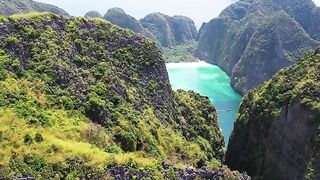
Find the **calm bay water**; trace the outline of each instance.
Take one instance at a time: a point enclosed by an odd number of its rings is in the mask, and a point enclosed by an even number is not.
[[[217,66],[208,64],[204,62],[198,62],[196,63],[189,63],[167,64],[167,68],[169,75],[171,85],[174,90],[178,89],[191,90],[199,93],[204,96],[208,96],[210,100],[214,105],[217,110],[219,123],[224,135],[226,144],[228,143],[229,138],[232,131],[237,112],[242,98],[238,93],[234,91],[230,85],[230,79],[228,75]]]

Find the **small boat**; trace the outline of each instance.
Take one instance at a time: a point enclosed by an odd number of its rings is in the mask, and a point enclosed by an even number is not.
[[[219,110],[217,111],[224,112],[229,112],[233,110],[231,109],[225,109],[223,110]]]

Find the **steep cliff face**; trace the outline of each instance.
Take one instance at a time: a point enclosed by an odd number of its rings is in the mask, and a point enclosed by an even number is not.
[[[197,34],[197,30],[193,21],[189,18],[182,16],[175,16],[171,17],[160,13],[154,13],[148,15],[144,18],[140,20],[143,27],[147,29],[155,35],[155,36],[163,47],[171,47],[175,45],[181,44],[196,39]]]
[[[39,2],[36,2],[32,0],[2,0],[0,3],[0,15],[8,15],[24,13],[33,12],[49,12],[57,14],[67,15],[69,14],[62,9],[55,6]]]
[[[198,57],[212,63],[219,65],[231,75],[232,80],[232,84],[238,92],[246,93],[252,88],[261,84],[266,80],[270,79],[276,72],[282,68],[290,65],[301,55],[311,49],[319,45],[318,17],[318,10],[314,3],[310,0],[305,1],[303,0],[283,1],[277,0],[241,0],[226,8],[219,16],[208,23],[204,24],[200,30],[198,37],[199,44],[196,53]]]
[[[319,41],[320,41],[320,33],[316,33],[320,31],[320,7],[318,7],[312,10],[312,14],[310,18],[310,26],[308,28],[308,32],[310,32],[311,36],[315,39]]]
[[[97,11],[92,10],[92,11],[87,12],[84,17],[87,18],[102,18],[102,15]]]
[[[111,8],[113,9],[109,9],[103,18],[109,21],[114,24],[119,26],[123,28],[127,28],[137,33],[143,33],[143,28],[139,21],[133,17],[127,14],[126,14],[124,10],[120,8]]]
[[[102,19],[68,18],[51,14],[32,14],[0,18],[0,79],[0,178],[33,177],[40,179],[62,178],[77,179],[102,178],[111,167],[123,165],[136,172],[143,173],[143,177],[164,179],[171,171],[167,172],[161,164],[165,162],[175,166],[181,162],[196,167],[208,166],[216,169],[222,160],[224,149],[223,137],[217,122],[216,111],[211,105],[208,99],[192,92],[179,91],[175,93],[171,90],[165,64],[160,51],[152,41],[130,31],[119,28]]]
[[[124,10],[120,8],[111,8],[113,9],[109,9],[105,15],[104,14],[103,18],[116,25],[120,26],[120,27],[129,29],[135,32],[135,33],[139,33],[151,39],[157,43],[159,43],[158,42],[155,36],[141,25],[140,21],[133,17],[127,14],[126,14]]]
[[[147,29],[155,35],[156,39],[158,39],[161,45],[162,46],[167,47],[171,47],[173,44],[174,40],[174,36],[172,31],[171,30],[170,25],[166,18],[165,19],[165,15],[159,13],[155,13],[153,14],[147,15],[146,17],[141,20],[143,27]]]
[[[148,15],[143,19],[139,20],[125,13],[125,11],[119,8],[111,8],[104,16],[104,18],[114,24],[119,26],[123,28],[127,28],[137,33],[143,34],[147,37],[152,39],[158,44],[163,47],[171,47],[176,45],[180,45],[196,39],[197,34],[197,30],[195,25],[193,21],[189,18],[182,16],[175,16],[171,17],[160,13],[155,13]]]
[[[311,179],[315,179],[319,178],[319,165],[320,161],[319,154],[319,150],[320,97],[320,54],[308,54],[294,65],[277,73],[270,81],[266,82],[263,86],[249,92],[242,102],[234,130],[230,139],[226,156],[226,163],[230,168],[248,172],[255,179],[286,179],[290,180]]]
[[[193,20],[187,17],[183,16],[173,16],[174,22],[172,26],[172,30],[176,40],[176,44],[182,44],[192,40],[195,40],[197,36],[197,29]]]

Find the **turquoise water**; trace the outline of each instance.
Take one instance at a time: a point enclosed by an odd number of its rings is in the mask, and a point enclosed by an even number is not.
[[[167,64],[167,68],[169,75],[171,85],[174,90],[179,89],[192,90],[201,94],[201,95],[208,96],[210,100],[214,105],[217,110],[218,114],[218,119],[225,138],[226,146],[232,131],[236,115],[238,111],[242,96],[235,92],[230,85],[230,79],[228,75],[217,66],[212,65],[202,62],[198,63],[191,63],[171,64]]]

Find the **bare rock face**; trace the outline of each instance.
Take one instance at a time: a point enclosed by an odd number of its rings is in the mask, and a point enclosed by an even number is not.
[[[109,9],[107,13],[105,14],[103,18],[111,22],[112,23],[117,25],[123,28],[127,28],[132,30],[133,31],[138,33],[142,33],[143,32],[143,28],[138,20],[131,16],[125,13],[125,11],[119,8],[111,8],[113,9]]]
[[[146,29],[141,25],[140,21],[133,17],[127,14],[126,13],[123,9],[119,8],[112,8],[107,11],[107,13],[102,17],[105,19],[116,25],[120,26],[120,27],[129,29],[137,33],[143,34],[145,36],[153,40],[157,43],[158,43],[157,40],[153,34]]]
[[[145,36],[152,39],[159,45],[163,47],[170,47],[188,42],[196,39],[197,35],[197,29],[194,23],[190,18],[182,16],[175,16],[171,17],[160,13],[154,13],[147,15],[144,19],[139,20],[127,14],[123,9],[119,8],[112,8],[105,14],[103,18],[120,27],[129,29],[137,33],[143,34]]]
[[[320,38],[320,34],[317,32],[320,32],[320,7],[316,7],[318,8],[313,9],[311,13],[312,13],[311,17],[310,18],[310,24],[308,28],[308,30],[313,38],[318,40],[319,42]]]
[[[143,27],[147,29],[154,34],[163,47],[173,47],[171,46],[182,44],[189,41],[197,39],[196,38],[197,34],[197,30],[195,25],[193,21],[189,18],[182,16],[175,16],[171,17],[160,13],[153,13],[148,15],[144,18],[140,20]]]
[[[166,18],[165,19],[165,15],[158,13],[154,13],[149,15],[148,15],[144,18],[141,21],[141,22],[143,26],[144,27],[153,33],[159,41],[162,46],[166,47],[170,47],[173,45],[174,37],[173,33],[171,30],[170,25]]]
[[[242,174],[237,172],[233,172],[231,171],[227,168],[226,167],[215,170],[210,170],[205,168],[197,169],[190,167],[183,169],[178,169],[174,167],[171,165],[163,163],[162,166],[165,176],[164,174],[165,179],[170,179],[191,180],[200,179],[225,180],[232,179],[247,180],[251,180],[251,177],[250,177],[245,173]],[[117,166],[109,169],[107,171],[104,177],[102,177],[108,179],[112,178],[121,179],[132,179],[135,177],[138,179],[142,179],[147,177],[145,172],[141,171],[131,170],[129,168],[121,166]]]
[[[50,12],[55,14],[66,15],[68,16],[69,14],[67,12],[60,8],[52,5],[39,2],[36,2],[32,0],[1,0],[0,5],[0,15],[9,15],[25,13],[32,12]]]
[[[261,122],[261,123],[248,123],[245,128],[242,128],[238,124],[235,129],[233,138],[230,142],[230,149],[227,156],[227,163],[231,168],[249,172],[250,175],[265,179],[269,178],[272,179],[303,179],[307,171],[308,163],[313,151],[312,144],[316,128],[312,124],[312,120],[308,117],[312,114],[297,102],[290,107],[285,109],[282,109],[280,117],[270,123]],[[241,139],[252,139],[252,141],[244,141]],[[236,156],[241,155],[242,160]],[[241,128],[241,132],[238,131]]]
[[[310,53],[293,66],[281,71],[269,81],[259,88],[251,91],[243,100],[233,133],[229,142],[226,158],[226,164],[232,169],[236,169],[240,171],[245,171],[255,179],[279,179],[298,180],[307,178],[310,179],[315,179],[319,178],[320,164],[319,147],[320,97],[320,56],[317,54]]]
[[[220,66],[225,69],[227,73],[231,75],[233,87],[238,91],[245,94],[251,89],[260,85],[266,80],[270,79],[277,71],[294,63],[297,58],[311,49],[313,49],[319,45],[319,8],[310,0],[293,0],[289,1],[271,0],[242,0],[233,4],[224,10],[218,17],[203,25],[199,32],[198,38],[199,44],[196,53],[199,58]]]

